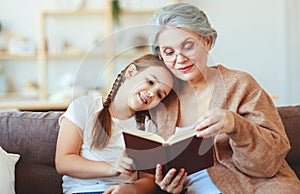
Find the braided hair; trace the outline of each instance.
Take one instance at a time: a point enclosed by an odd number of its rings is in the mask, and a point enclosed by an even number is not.
[[[162,61],[156,56],[152,54],[147,54],[133,61],[128,65],[120,72],[115,80],[110,92],[107,97],[103,103],[103,109],[98,113],[97,118],[94,125],[92,133],[92,137],[93,137],[91,146],[92,148],[101,149],[105,147],[108,143],[110,139],[112,131],[112,118],[109,109],[110,105],[117,93],[119,88],[126,79],[125,74],[126,71],[131,64],[135,64],[137,71],[142,71],[151,66],[160,66],[165,67]],[[145,118],[148,116],[150,119],[150,115],[148,110],[144,111],[139,111],[135,113],[135,118],[137,125],[138,130],[145,130]]]

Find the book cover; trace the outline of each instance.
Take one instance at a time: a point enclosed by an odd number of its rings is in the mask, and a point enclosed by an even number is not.
[[[147,132],[134,130],[135,131],[124,131],[123,135],[128,156],[135,160],[135,170],[137,170],[150,173],[155,174],[155,169],[157,164],[161,164],[163,167],[163,174],[167,173],[171,168],[175,168],[178,170],[183,167],[189,175],[193,173],[209,167],[213,165],[213,142],[212,138],[199,138],[195,136],[195,130],[190,130],[187,132],[177,133],[172,136],[167,140],[165,140],[161,137],[155,134]]]

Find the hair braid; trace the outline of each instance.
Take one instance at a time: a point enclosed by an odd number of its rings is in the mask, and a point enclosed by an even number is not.
[[[125,69],[121,71],[121,74],[120,72],[115,80],[110,92],[109,93],[106,99],[103,104],[103,106],[105,106],[109,107],[110,104],[113,100],[119,88],[122,84],[124,80],[124,75],[127,68],[127,66]]]
[[[106,146],[108,143],[111,136],[112,121],[110,112],[109,111],[109,107],[117,92],[119,88],[122,84],[124,80],[124,74],[127,68],[125,68],[116,78],[111,90],[103,103],[103,109],[99,112],[96,122],[95,120],[95,125],[93,129],[93,140],[91,146],[91,147],[95,148],[100,149]]]

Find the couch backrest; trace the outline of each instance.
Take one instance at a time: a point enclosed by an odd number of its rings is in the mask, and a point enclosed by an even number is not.
[[[24,194],[41,193],[46,194],[62,193],[61,186],[61,176],[56,171],[54,164],[56,141],[59,129],[58,120],[59,116],[63,113],[59,112],[30,112],[10,111],[2,112],[0,110],[0,146],[4,148],[8,152],[21,154],[21,156],[16,166],[15,180],[16,180],[15,188],[17,194]]]
[[[33,112],[26,112],[13,111],[9,112],[0,113],[0,127],[6,129],[1,131],[0,140],[1,144],[8,152],[19,153],[23,156],[22,159],[24,163],[33,162],[41,164],[50,165],[54,164],[54,156],[56,144],[56,140],[59,126],[57,120],[61,113],[57,112],[47,112],[43,113]]]

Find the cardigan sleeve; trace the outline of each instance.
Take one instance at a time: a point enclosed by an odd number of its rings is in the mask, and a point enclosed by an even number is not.
[[[244,89],[252,92],[245,91],[243,96],[239,102],[239,104],[236,108],[236,111],[232,111],[234,118],[234,130],[227,132],[229,139],[229,143],[232,149],[232,161],[236,168],[248,175],[258,177],[272,177],[277,173],[283,162],[290,147],[289,141],[286,134],[281,120],[276,108],[268,94],[256,83],[254,79],[247,82],[252,84],[250,87],[245,87]]]

